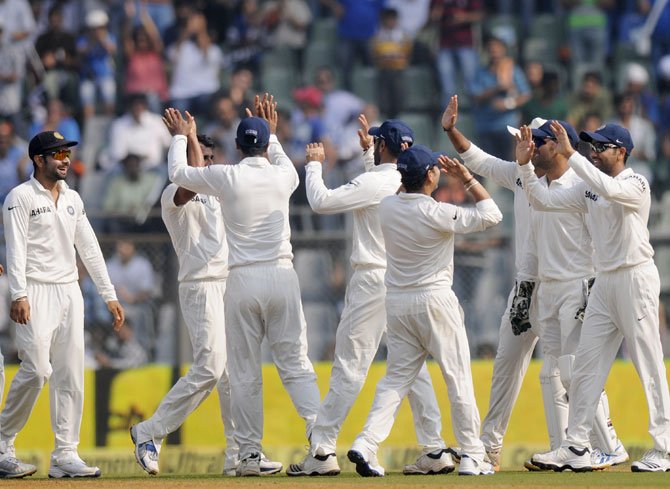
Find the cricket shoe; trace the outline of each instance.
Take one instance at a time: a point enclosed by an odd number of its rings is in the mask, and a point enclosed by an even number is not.
[[[291,464],[285,473],[290,476],[334,476],[340,474],[340,469],[335,452],[325,455],[313,455],[309,452],[304,459],[299,464]]]
[[[158,452],[154,442],[151,440],[144,442],[138,443],[137,438],[137,425],[133,425],[130,429],[131,438],[135,447],[134,452],[136,460],[141,467],[148,473],[151,475],[157,475],[159,472],[158,457]]]
[[[461,452],[462,454],[460,447],[449,447],[445,450],[451,455],[453,462],[458,463],[460,463],[461,459]]]
[[[379,463],[375,454],[361,447],[357,447],[355,443],[353,447],[348,451],[347,456],[350,461],[356,465],[356,472],[363,477],[383,477],[385,473],[384,469]]]
[[[501,449],[495,450],[486,450],[486,456],[484,460],[489,463],[493,466],[495,472],[498,472],[500,470],[501,454]]]
[[[227,476],[236,476],[236,470],[239,464],[239,459],[236,457],[226,457],[223,470],[222,475]]]
[[[267,458],[262,451],[260,454],[260,461],[259,466],[261,475],[270,475],[278,473],[283,469],[282,462],[272,461]]]
[[[9,453],[0,454],[0,478],[12,479],[13,478],[22,478],[34,474],[37,469],[35,465],[24,463],[22,462],[14,456],[13,452]]]
[[[77,456],[76,456],[62,460],[53,459],[52,457],[48,473],[48,478],[91,478],[100,477],[102,471],[97,467],[91,467],[86,465],[86,463]]]
[[[531,459],[532,464],[544,470],[553,470],[557,472],[564,471],[584,472],[588,471],[592,471],[591,459],[589,449],[585,448],[580,449],[572,446],[567,447],[560,447],[556,450],[533,455]]]
[[[634,472],[670,472],[670,454],[656,449],[651,449],[645,453],[640,461],[636,461],[632,463],[631,470]]]
[[[260,466],[261,458],[260,453],[254,453],[242,460],[241,460],[236,469],[236,476],[240,477],[253,476],[260,476],[261,474]]]
[[[494,475],[495,471],[493,465],[485,461],[479,461],[464,453],[461,456],[461,460],[458,475],[461,476]]]
[[[543,471],[546,470],[539,467],[533,463],[532,459],[529,459],[524,462],[524,466],[527,470],[532,471]]]
[[[593,470],[603,470],[611,466],[618,465],[627,462],[629,459],[629,455],[621,443],[616,448],[614,453],[608,454],[597,448],[591,452],[591,461]]]
[[[406,465],[403,470],[403,474],[408,475],[425,475],[446,474],[454,471],[454,464],[452,458],[447,449],[439,449],[432,452],[421,455],[413,464]]]

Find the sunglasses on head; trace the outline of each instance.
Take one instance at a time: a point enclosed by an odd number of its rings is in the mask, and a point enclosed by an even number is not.
[[[605,151],[610,148],[613,148],[618,149],[620,146],[611,143],[591,142],[590,145],[591,151],[597,153],[601,153]]]
[[[66,149],[60,149],[56,151],[43,153],[43,156],[51,155],[56,160],[57,160],[61,161],[71,157],[71,151]]]
[[[534,144],[535,144],[536,149],[544,145],[548,142],[548,140],[554,141],[557,139],[549,137],[543,138],[537,137],[533,137],[532,139]]]

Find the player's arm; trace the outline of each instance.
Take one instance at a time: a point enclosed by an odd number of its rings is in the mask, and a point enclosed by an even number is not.
[[[365,185],[366,180],[362,176],[355,179],[350,182],[335,189],[328,189],[323,182],[322,171],[322,166],[325,159],[325,152],[322,143],[311,143],[306,146],[306,191],[308,202],[314,211],[321,214],[334,214],[353,210],[370,205],[374,200],[374,191]]]
[[[6,199],[3,208],[3,214],[6,248],[6,260],[11,300],[10,317],[15,323],[26,324],[30,319],[30,306],[27,295],[27,285],[25,276],[27,253],[27,240],[31,199],[22,196],[15,192],[11,192]]]
[[[197,138],[197,129],[195,123],[194,123],[187,137],[187,164],[192,167],[204,167],[204,159],[201,147]],[[181,206],[185,204],[195,197],[196,193],[182,187],[178,187],[173,197],[173,201],[176,206]]]
[[[113,316],[113,328],[118,331],[125,321],[125,314],[123,309],[119,302],[113,285],[110,279],[103,256],[98,241],[86,215],[83,203],[77,193],[78,204],[76,207],[77,218],[74,238],[74,244],[81,259],[102,298],[107,304],[108,308]]]
[[[358,118],[358,121],[361,127],[358,131],[359,143],[363,151],[363,159],[365,170],[370,171],[375,168],[374,155],[374,138],[369,133],[370,126],[365,115],[361,113]]]
[[[458,130],[456,126],[458,114],[458,96],[454,94],[451,98],[449,103],[442,116],[442,125],[443,129],[447,134],[452,144],[463,160],[465,166],[473,172],[479,175],[492,180],[497,184],[511,190],[515,188],[517,176],[517,166],[515,162],[506,161],[488,154],[472,143]]]

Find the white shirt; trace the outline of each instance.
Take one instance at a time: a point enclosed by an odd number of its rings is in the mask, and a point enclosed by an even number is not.
[[[63,284],[78,281],[75,248],[105,302],[117,300],[113,285],[110,280],[99,244],[86,216],[82,200],[77,192],[70,189],[64,181],[58,181],[59,198],[56,206],[49,190],[45,189],[32,175],[30,180],[14,188],[7,197],[3,206],[3,214],[7,254],[7,270],[9,277],[11,300],[27,296],[26,285],[28,279],[44,283]]]
[[[401,179],[395,163],[385,163],[375,166],[346,184],[331,190],[327,189],[322,179],[322,166],[320,162],[312,161],[306,165],[306,193],[310,205],[315,212],[323,214],[332,214],[353,211],[354,222],[351,261],[352,267],[365,266],[386,267],[386,258],[384,242],[379,215],[379,203],[386,197],[396,193],[401,184]],[[370,150],[366,154],[373,155]]]
[[[476,208],[465,208],[446,203],[440,203],[426,195],[418,193],[401,193],[386,198],[380,203],[379,212],[387,253],[387,269],[385,280],[388,290],[415,288],[446,288],[451,287],[453,276],[454,233],[462,234],[481,231],[502,221],[502,213],[491,198],[477,202]]]
[[[125,114],[114,121],[110,128],[110,154],[114,163],[123,159],[127,154],[132,153],[143,157],[142,164],[142,170],[154,168],[164,161],[164,153],[170,142],[170,135],[162,121],[160,116],[146,110],[141,113],[138,124],[131,114]]]
[[[597,272],[612,271],[622,268],[639,265],[652,261],[653,251],[649,241],[649,232],[647,226],[651,201],[649,185],[646,179],[630,169],[626,169],[613,178],[600,171],[576,151],[567,162],[584,181],[567,189],[549,189],[541,185],[534,173],[532,163],[521,166],[519,171],[530,201],[535,209],[561,211],[569,210],[591,214],[591,233],[595,250],[594,261]]]
[[[168,155],[168,169],[170,180],[176,184],[194,192],[217,196],[220,200],[229,250],[229,269],[239,266],[293,258],[290,240],[289,213],[289,198],[299,184],[299,177],[291,161],[284,152],[276,136],[271,134],[268,152],[270,161],[263,157],[246,157],[236,165],[212,165],[204,168],[187,166],[186,137],[177,135],[173,138]]]
[[[172,48],[169,53],[169,57],[172,62],[173,70],[171,83],[169,91],[171,99],[187,99],[201,95],[212,94],[220,89],[220,73],[223,63],[223,54],[220,48],[214,43],[210,44],[206,53],[201,50],[193,41],[187,40]]]
[[[174,197],[179,187],[171,183],[164,191],[161,198],[162,217],[171,238],[179,263],[178,278],[179,282],[208,279],[225,279],[228,274],[228,249],[221,210],[220,203],[215,197],[197,194],[188,202],[178,207],[174,202]]]
[[[542,281],[553,280],[564,281],[587,278],[594,276],[594,271],[592,259],[593,251],[589,229],[587,221],[591,217],[579,212],[555,212],[533,211],[531,215],[532,229],[530,241],[535,241],[530,246],[535,246],[538,263],[538,278]],[[548,186],[549,190],[560,189],[568,189],[582,181],[570,167],[561,177],[552,181]],[[544,176],[538,180],[546,188],[548,179]]]
[[[522,182],[519,176],[518,164],[495,157],[485,152],[472,143],[468,150],[460,154],[464,163],[472,172],[489,179],[501,186],[513,191],[514,195],[515,266],[517,273],[517,277],[521,280],[534,280],[537,276],[537,263],[534,254],[534,248],[530,250],[526,249],[531,231],[531,207],[523,188]]]

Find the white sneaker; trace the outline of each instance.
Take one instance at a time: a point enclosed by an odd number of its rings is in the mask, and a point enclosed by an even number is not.
[[[544,470],[583,472],[592,470],[590,454],[588,448],[584,448],[580,449],[572,446],[568,447],[560,447],[556,450],[533,455],[531,459],[532,464]]]
[[[628,454],[622,444],[619,444],[616,448],[614,453],[608,454],[597,448],[590,453],[593,470],[603,470],[608,467],[621,464],[627,462],[629,458]]]
[[[239,465],[237,466],[236,473],[237,476],[261,476],[260,465],[261,458],[259,453],[255,453],[240,461]]]
[[[275,461],[271,461],[266,457],[264,453],[261,452],[260,457],[260,461],[259,466],[261,475],[271,475],[280,472],[283,468],[282,463]]]
[[[645,453],[640,461],[636,461],[632,463],[631,470],[634,472],[670,472],[670,454],[656,449],[651,449]]]
[[[462,454],[460,447],[449,447],[445,450],[451,455],[453,461],[460,464],[461,458],[461,452]]]
[[[429,453],[421,455],[413,464],[406,465],[403,470],[403,474],[408,475],[423,475],[446,474],[453,471],[455,467],[451,456],[446,449],[439,449]]]
[[[12,479],[13,478],[22,478],[34,474],[37,469],[35,465],[24,463],[15,457],[12,452],[8,451],[1,455],[0,456],[0,478]]]
[[[532,471],[543,471],[546,469],[543,469],[534,464],[531,459],[529,459],[524,462],[524,466],[527,470]]]
[[[501,454],[501,449],[495,450],[486,450],[486,456],[484,460],[489,463],[493,466],[495,472],[498,472],[500,470]]]
[[[135,446],[134,452],[136,460],[141,467],[148,473],[152,475],[156,475],[159,473],[158,456],[158,452],[154,443],[153,440],[139,443],[137,441],[137,424],[130,427],[130,434],[132,441]]]
[[[348,458],[352,463],[356,464],[356,472],[363,477],[383,477],[385,473],[384,469],[379,463],[375,454],[369,452],[369,450],[361,449],[355,445],[347,453]]]
[[[290,476],[332,476],[340,474],[340,469],[335,452],[325,455],[313,455],[309,452],[304,459],[299,464],[291,464],[285,473]]]
[[[78,457],[58,461],[52,457],[48,474],[48,478],[90,478],[99,477],[101,474],[101,470],[97,467],[88,467],[85,462]]]
[[[239,464],[239,460],[236,456],[235,458],[230,457],[226,457],[222,474],[225,476],[236,476],[236,470]]]
[[[495,472],[494,467],[489,463],[485,461],[479,461],[464,453],[461,455],[461,459],[458,476],[464,475],[463,476],[471,475],[469,476],[484,475],[493,475]]]

